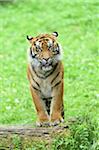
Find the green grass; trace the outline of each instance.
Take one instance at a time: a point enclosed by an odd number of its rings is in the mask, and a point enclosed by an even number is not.
[[[64,53],[63,57],[63,61],[65,70],[65,89],[64,93],[65,111],[65,120],[73,116],[73,117],[81,115],[91,115],[93,119],[98,121],[99,115],[99,55],[98,57],[99,51],[99,2],[95,0],[95,1],[84,2],[75,0],[70,2],[69,0],[52,0],[48,1],[44,0],[33,0],[17,1],[10,3],[4,3],[0,2],[0,124],[18,124],[31,123],[36,120],[36,115],[29,89],[29,84],[27,80],[26,70],[27,64],[27,49],[29,44],[26,39],[26,35],[31,35],[35,36],[41,33],[51,33],[54,31],[58,31],[59,35],[58,41],[59,40],[63,48]]]

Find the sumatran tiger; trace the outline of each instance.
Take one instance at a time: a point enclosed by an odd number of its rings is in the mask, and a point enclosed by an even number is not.
[[[36,125],[41,126],[46,125],[44,124],[55,126],[53,125],[58,125],[59,123],[64,121],[63,92],[64,86],[64,82],[63,80],[64,76],[64,72],[63,65],[61,59],[61,53],[62,49],[60,45],[57,41],[58,32],[54,32],[51,34],[41,34],[38,36],[37,37],[33,37],[27,36],[27,40],[28,39],[30,43],[30,47],[28,50],[28,69],[27,71],[28,77],[30,84],[30,89],[32,96],[36,109],[38,117],[38,121]]]

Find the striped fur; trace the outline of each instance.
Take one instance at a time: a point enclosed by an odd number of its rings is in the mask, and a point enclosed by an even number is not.
[[[58,33],[54,32],[55,33],[51,35],[47,34],[43,34],[38,36],[34,38],[33,37],[29,38],[30,37],[26,38],[30,41],[30,47],[28,50],[28,72],[27,70],[28,77],[30,84],[30,88],[32,96],[37,112],[39,123],[52,122],[52,123],[56,122],[60,122],[63,121],[64,117],[63,97],[63,92],[64,84],[63,77],[64,71],[63,66],[61,60],[61,48],[57,40],[55,35],[59,36],[58,35]]]

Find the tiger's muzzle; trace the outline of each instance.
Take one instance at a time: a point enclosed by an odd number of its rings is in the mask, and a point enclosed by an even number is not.
[[[47,58],[47,59],[44,58],[40,61],[41,65],[41,66],[44,71],[48,71],[52,69],[52,63],[53,63],[51,58]]]
[[[51,65],[52,65],[52,59],[50,58],[46,58],[48,59],[43,58],[41,61],[41,65],[47,67]]]

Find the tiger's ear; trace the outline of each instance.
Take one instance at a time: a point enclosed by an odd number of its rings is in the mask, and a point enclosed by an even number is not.
[[[52,35],[56,37],[58,37],[58,32],[53,32]]]
[[[28,36],[27,34],[27,38],[30,43],[32,43],[33,37],[32,36]]]

